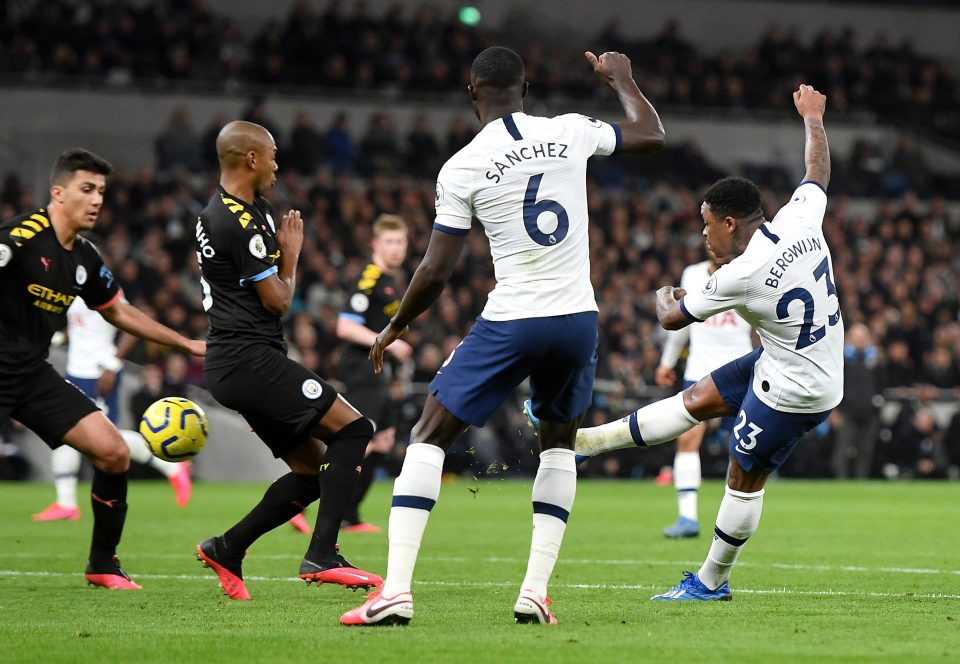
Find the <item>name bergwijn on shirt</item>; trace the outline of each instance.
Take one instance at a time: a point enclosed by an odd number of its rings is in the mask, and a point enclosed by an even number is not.
[[[568,159],[566,152],[569,146],[563,143],[547,142],[519,148],[504,154],[503,159],[508,163],[492,160],[494,168],[487,171],[485,175],[487,179],[492,180],[495,185],[499,183],[505,171],[515,165],[527,160],[542,158],[557,158]]]
[[[777,288],[779,284],[779,280],[783,277],[787,268],[798,257],[813,250],[822,251],[822,244],[818,238],[804,238],[786,249],[782,254],[781,258],[776,259],[774,266],[770,268],[769,273],[771,276],[765,280],[765,284],[773,288]]]

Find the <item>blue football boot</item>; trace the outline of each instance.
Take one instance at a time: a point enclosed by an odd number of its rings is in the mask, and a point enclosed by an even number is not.
[[[725,582],[715,590],[711,590],[702,583],[696,574],[685,570],[683,580],[669,591],[665,593],[653,596],[651,600],[682,601],[694,600],[699,601],[730,601],[732,597],[732,592],[729,585]]]
[[[665,537],[674,539],[687,538],[693,538],[698,537],[700,532],[698,522],[688,518],[680,516],[675,523],[668,527],[663,529],[663,533]]]

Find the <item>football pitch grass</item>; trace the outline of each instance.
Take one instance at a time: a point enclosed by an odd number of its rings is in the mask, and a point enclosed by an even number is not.
[[[194,544],[223,530],[258,500],[266,484],[197,484],[189,507],[177,510],[166,482],[132,483],[129,516],[120,555],[126,569],[145,589],[126,593],[86,587],[82,574],[90,535],[90,508],[84,503],[80,522],[33,523],[28,516],[51,502],[52,486],[4,482],[0,489],[0,662],[283,662],[666,661],[675,662],[890,661],[958,661],[960,649],[960,483],[848,483],[781,481],[769,484],[759,531],[747,546],[731,580],[733,602],[695,603],[651,602],[649,596],[673,587],[685,569],[696,570],[708,547],[723,484],[709,481],[701,491],[701,523],[707,527],[697,540],[669,541],[659,531],[675,518],[673,489],[644,482],[581,482],[550,592],[560,626],[513,625],[512,608],[525,567],[530,537],[530,481],[458,481],[445,484],[427,530],[414,581],[416,618],[406,627],[344,628],[336,622],[342,612],[360,604],[364,596],[336,586],[309,587],[295,578],[308,538],[285,526],[264,537],[250,550],[243,569],[253,601],[233,602],[221,594],[213,574],[194,559]],[[384,574],[387,535],[343,534],[340,545],[351,562]],[[372,523],[386,524],[391,482],[376,484],[363,512]]]

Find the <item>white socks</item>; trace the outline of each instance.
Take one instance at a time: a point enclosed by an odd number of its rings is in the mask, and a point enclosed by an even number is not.
[[[389,550],[388,554],[387,575],[382,590],[382,597],[391,598],[400,593],[410,592],[412,577],[418,552],[430,513],[439,496],[443,464],[445,452],[438,446],[422,443],[408,446],[401,472],[394,484],[393,499],[388,528]]]
[[[547,584],[557,560],[567,521],[576,494],[576,474],[575,451],[555,448],[541,452],[540,465],[532,490],[533,512],[533,530],[530,555],[526,575],[521,587],[522,591],[532,593],[541,601],[547,596]]]
[[[62,445],[51,452],[51,460],[57,498],[56,503],[62,507],[77,508],[77,484],[81,461],[81,453],[68,445]]]
[[[577,432],[576,445],[576,453],[587,456],[593,456],[608,451],[636,446],[647,446],[668,442],[696,425],[698,421],[687,410],[683,402],[683,394],[679,393],[671,397],[648,405],[620,420],[591,428],[581,429]]]
[[[714,539],[706,559],[697,574],[702,583],[709,589],[714,590],[726,582],[741,550],[746,541],[757,529],[761,514],[764,490],[753,493],[738,492],[727,487],[717,516]]]
[[[154,456],[147,448],[141,435],[137,432],[130,430],[120,429],[119,431],[130,452],[130,456],[133,461],[143,465],[147,465],[156,469],[169,479],[180,470],[180,465],[162,460]]]
[[[698,490],[701,484],[701,465],[699,451],[692,452],[677,452],[674,461],[674,482],[678,500],[679,516],[698,522]]]

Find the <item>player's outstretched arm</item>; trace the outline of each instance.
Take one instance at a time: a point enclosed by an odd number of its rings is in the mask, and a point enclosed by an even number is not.
[[[296,271],[303,240],[303,224],[300,211],[292,210],[283,216],[281,226],[277,233],[277,241],[280,252],[280,265],[276,276],[254,282],[254,287],[265,309],[278,316],[284,315],[291,307],[296,287]]]
[[[640,154],[654,152],[662,149],[665,143],[665,131],[656,111],[639,89],[632,76],[632,68],[629,58],[620,53],[612,52],[603,53],[598,57],[591,52],[586,52],[585,56],[599,78],[616,92],[627,116],[627,122],[618,123],[621,131],[621,139],[620,152]]]
[[[809,85],[800,85],[799,89],[793,93],[794,103],[805,124],[805,151],[804,155],[806,168],[805,181],[816,181],[826,189],[830,181],[831,167],[829,149],[823,121],[823,117],[825,110],[826,96],[819,92]]]
[[[466,235],[456,235],[436,230],[432,233],[427,250],[422,261],[415,272],[408,289],[401,300],[397,313],[376,339],[371,347],[369,357],[374,363],[375,373],[381,373],[384,350],[404,334],[408,326],[413,320],[434,303],[444,289],[461,255],[466,239]]]
[[[657,302],[656,307],[658,320],[663,328],[669,330],[679,330],[694,322],[682,312],[680,301],[687,293],[683,288],[667,287],[659,288],[656,294]]]
[[[206,351],[206,342],[202,340],[193,340],[187,338],[170,328],[152,319],[132,305],[122,300],[119,300],[110,306],[99,310],[104,319],[116,327],[135,336],[168,346],[180,349],[197,356],[204,356]]]

